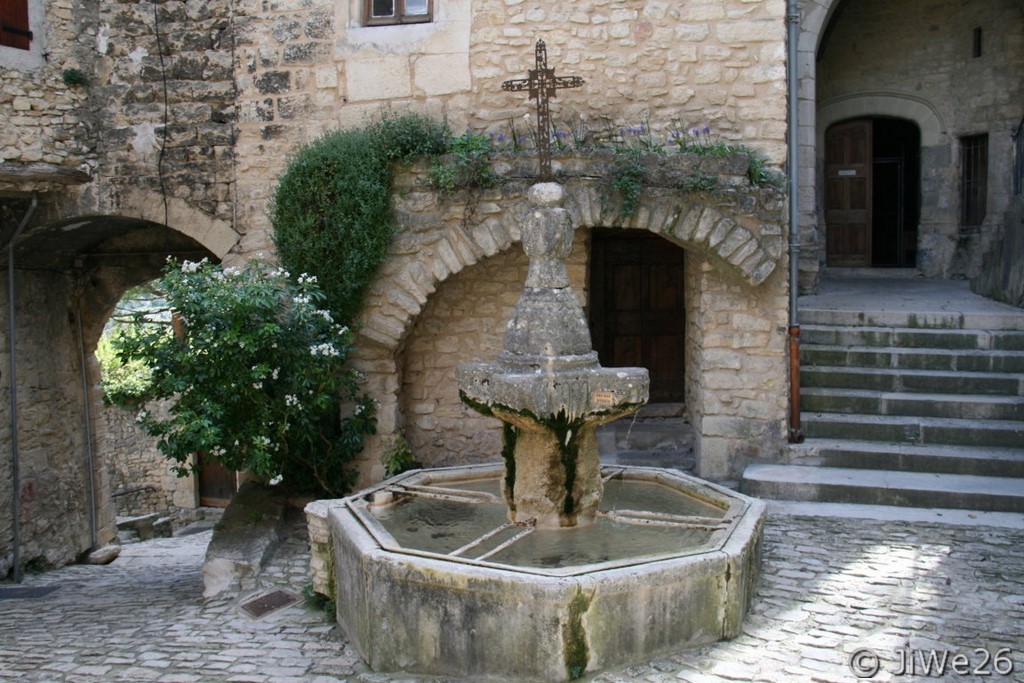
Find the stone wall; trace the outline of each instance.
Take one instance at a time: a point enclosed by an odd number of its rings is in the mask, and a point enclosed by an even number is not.
[[[1024,16],[1017,0],[944,0],[894,3],[883,0],[866,0],[845,4],[835,23],[817,65],[818,147],[819,164],[824,151],[821,143],[827,125],[845,118],[878,115],[914,120],[922,130],[921,219],[918,246],[918,267],[925,275],[935,277],[972,277],[980,271],[982,257],[999,233],[998,228],[1009,203],[1012,162],[1010,132],[1024,114]],[[960,227],[959,138],[983,133],[989,134],[988,213],[981,227]],[[982,55],[972,58],[973,31],[981,29]]]
[[[90,70],[86,62],[90,42],[95,36],[94,23],[90,22],[86,7],[70,0],[57,0],[49,3],[30,3],[30,27],[34,35],[29,51],[0,46],[0,108],[5,122],[0,129],[0,163],[43,163],[67,169],[89,169],[95,167],[97,160],[95,144],[86,128],[88,89],[66,85],[63,74],[66,69]],[[1,179],[0,189],[17,189]],[[46,188],[46,183],[34,186]]]
[[[1016,196],[1006,212],[1002,234],[998,242],[998,247],[991,250],[986,256],[982,271],[971,283],[972,290],[980,294],[1020,307],[1024,308],[1024,196]]]
[[[751,458],[775,459],[784,444],[788,382],[785,343],[787,288],[782,220],[783,194],[774,187],[751,187],[746,177],[746,157],[715,159],[652,155],[646,159],[648,184],[635,215],[626,219],[615,219],[616,198],[596,181],[607,173],[608,156],[557,157],[553,164],[566,179],[566,206],[579,228],[571,277],[582,295],[587,274],[586,229],[596,227],[650,230],[688,250],[687,300],[687,408],[691,422],[708,433],[698,432],[699,472],[716,479],[735,476]],[[491,357],[499,350],[507,311],[517,296],[525,262],[518,252],[519,222],[533,159],[512,157],[498,160],[494,167],[504,181],[498,189],[443,198],[430,190],[424,167],[413,167],[396,178],[396,208],[401,228],[370,291],[352,363],[367,376],[367,389],[379,404],[378,435],[371,437],[362,464],[363,483],[379,479],[384,470],[378,460],[398,434],[406,433],[416,456],[431,464],[465,462],[464,458],[494,458],[498,453],[496,434],[481,432],[482,418],[474,418],[458,404],[453,368],[457,363]],[[673,180],[697,171],[718,177],[720,189],[697,194],[672,188]]]
[[[425,466],[444,466],[492,461],[501,449],[501,424],[497,419],[484,417],[462,404],[454,378],[456,365],[474,360],[493,361],[503,349],[506,323],[522,290],[529,263],[520,245],[481,261],[477,266],[464,270],[442,283],[430,298],[409,334],[401,357],[403,383],[400,395],[400,409],[405,419],[404,434],[417,459]],[[573,289],[584,304],[587,272],[586,233],[577,233],[567,265]]]
[[[102,412],[100,442],[105,463],[108,469],[113,507],[117,516],[133,516],[157,512],[167,515],[186,510],[194,510],[197,506],[196,482],[193,476],[179,477],[172,471],[170,461],[157,449],[155,440],[139,427],[136,421],[137,412],[105,404]],[[154,406],[147,406],[147,411],[159,410]]]
[[[239,115],[238,164],[239,222],[247,232],[241,247],[246,254],[271,248],[266,205],[291,150],[327,130],[361,124],[385,108],[423,112],[446,118],[454,130],[470,129],[508,134],[510,117],[523,134],[525,114],[534,110],[527,97],[501,91],[503,80],[525,77],[534,64],[534,41],[546,40],[550,64],[560,74],[581,76],[587,81],[582,90],[562,93],[551,105],[555,122],[578,124],[582,114],[591,130],[648,124],[661,136],[674,124],[686,129],[708,124],[715,138],[741,142],[761,151],[772,164],[782,163],[785,151],[785,0],[717,0],[713,2],[664,3],[659,0],[599,1],[571,4],[542,0],[438,0],[431,23],[400,26],[363,26],[361,0],[269,6],[250,0],[239,5],[238,62]]]
[[[34,562],[47,566],[67,563],[92,546],[90,485],[77,325],[74,313],[62,304],[72,299],[75,283],[72,278],[59,274],[18,271],[14,280],[17,291],[17,383],[20,516],[20,554],[22,563]],[[0,480],[8,484],[0,488],[0,577],[6,576],[13,566],[12,442],[10,409],[12,400],[6,369],[0,395]],[[108,542],[114,535],[113,516],[110,509],[107,477],[97,455],[92,475],[95,480],[98,546]],[[0,316],[0,353],[7,359],[9,351],[7,307]],[[94,362],[86,369],[91,393],[96,391],[98,375]],[[0,291],[7,302],[7,280],[4,276]],[[60,315],[52,315],[55,301]],[[94,412],[94,434],[99,423]]]

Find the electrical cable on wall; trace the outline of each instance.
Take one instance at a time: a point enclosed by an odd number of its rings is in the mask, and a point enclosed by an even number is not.
[[[168,234],[169,226],[169,206],[163,166],[168,137],[169,113],[169,107],[168,84],[164,56],[164,50],[159,18],[158,5],[153,5],[154,26],[162,83],[163,105],[163,122],[157,168],[159,184],[163,204],[164,218],[164,246],[167,251],[169,238]]]

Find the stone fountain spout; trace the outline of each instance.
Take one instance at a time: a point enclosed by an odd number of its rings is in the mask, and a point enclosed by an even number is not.
[[[602,368],[592,344],[584,313],[567,277],[566,260],[571,251],[574,228],[569,212],[562,206],[565,189],[554,181],[534,184],[527,195],[531,206],[522,225],[522,243],[530,262],[525,286],[507,326],[503,350],[496,362],[466,363],[456,369],[462,400],[475,410],[506,422],[504,456],[506,472],[502,488],[511,521],[547,528],[576,527],[594,522],[603,492],[595,428],[639,409],[648,400],[649,376],[644,368]]]

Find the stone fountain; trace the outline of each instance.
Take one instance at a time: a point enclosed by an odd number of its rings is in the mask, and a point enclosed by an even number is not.
[[[600,368],[582,309],[569,283],[565,260],[572,250],[573,225],[567,210],[561,207],[564,189],[555,182],[537,183],[528,190],[532,208],[526,215],[522,231],[522,244],[530,264],[525,286],[508,322],[504,348],[497,363],[475,363],[459,366],[457,376],[463,401],[485,415],[494,416],[511,426],[506,433],[506,470],[502,486],[511,521],[530,523],[544,529],[592,524],[596,518],[603,488],[595,430],[598,426],[639,409],[648,399],[649,380],[646,368]]]
[[[522,225],[522,243],[531,261],[525,288],[508,324],[504,350],[495,363],[467,363],[456,370],[463,399],[471,408],[504,421],[504,464],[410,471],[341,501],[320,506],[330,525],[338,621],[351,642],[374,670],[468,677],[474,680],[568,680],[595,670],[738,634],[757,576],[764,504],[673,470],[600,466],[595,430],[599,425],[635,411],[647,400],[648,372],[640,368],[601,368],[593,348],[582,310],[568,282],[565,264],[574,233],[558,183],[534,184]]]

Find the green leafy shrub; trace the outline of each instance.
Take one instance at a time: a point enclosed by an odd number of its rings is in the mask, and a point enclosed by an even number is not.
[[[389,478],[406,471],[415,467],[416,463],[411,448],[403,437],[399,436],[390,448],[386,451],[382,457],[382,462],[385,468],[385,478]]]
[[[315,275],[327,297],[327,306],[336,320],[349,325],[357,318],[373,276],[383,260],[394,229],[391,207],[391,164],[422,155],[437,155],[446,151],[449,134],[446,127],[424,116],[412,114],[397,115],[385,114],[380,121],[361,128],[330,132],[298,150],[279,181],[272,203],[271,216],[277,253],[285,269]]]
[[[626,219],[632,216],[639,206],[640,200],[644,185],[645,167],[642,160],[642,151],[636,147],[616,149],[613,163],[606,184],[607,189],[620,199],[614,217],[618,219]]]
[[[188,473],[195,453],[203,452],[233,470],[247,470],[276,484],[284,480],[290,488],[336,496],[346,493],[355,478],[344,466],[362,450],[364,436],[375,431],[374,404],[358,388],[359,376],[343,367],[351,346],[352,333],[321,307],[325,297],[312,276],[301,275],[294,282],[285,271],[253,260],[240,269],[221,269],[206,262],[171,262],[156,285],[183,323],[184,334],[175,335],[166,324],[154,324],[139,313],[136,333],[111,337],[111,342],[122,362],[140,362],[151,373],[145,398],[169,400],[169,415],[160,418],[140,410],[139,421],[149,434],[158,438],[158,448],[173,462],[180,476]],[[341,418],[342,402],[349,407],[347,418]]]
[[[492,148],[490,136],[467,132],[450,140],[448,144],[448,155],[443,159],[436,159],[429,172],[432,186],[442,194],[448,195],[459,189],[469,189],[494,187],[498,180],[492,169],[490,158]]]

